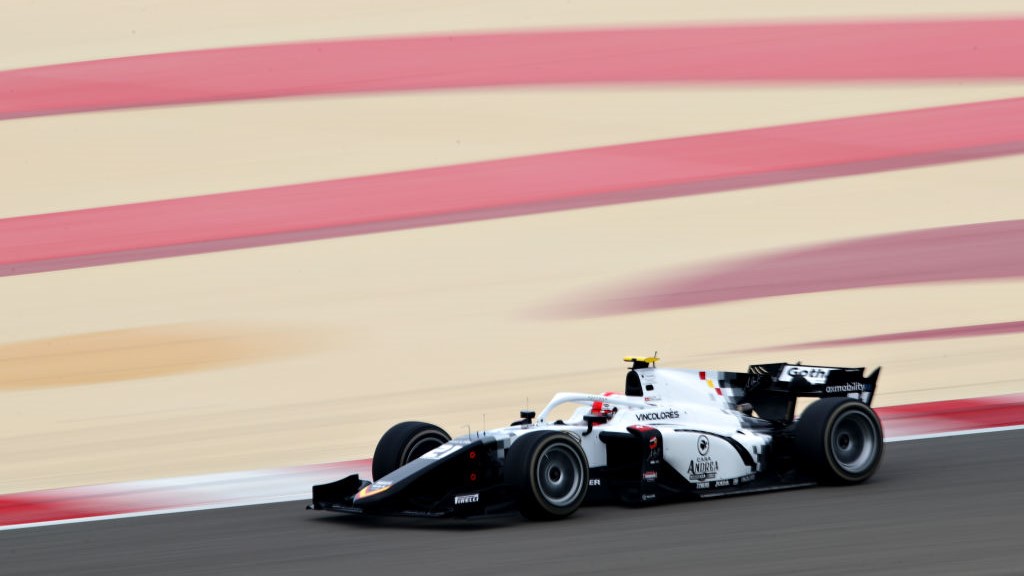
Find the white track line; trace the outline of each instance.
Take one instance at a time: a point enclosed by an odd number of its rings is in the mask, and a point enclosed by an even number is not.
[[[40,522],[0,526],[0,531],[51,526],[108,520],[124,519],[169,514],[204,511],[246,506],[269,504],[285,502],[301,502],[309,499],[309,494],[293,494],[285,496],[260,498],[195,506],[170,508],[146,511],[84,517]]]
[[[886,442],[898,442],[938,438],[998,432],[1017,430],[1024,430],[1024,425],[1015,425],[1011,426],[994,427],[974,429],[935,433],[899,436],[885,439]]]

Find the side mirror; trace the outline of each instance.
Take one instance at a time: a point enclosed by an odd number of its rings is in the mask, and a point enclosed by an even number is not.
[[[527,425],[532,423],[532,420],[536,415],[535,411],[529,410],[521,410],[520,415],[521,419],[514,422],[510,425]]]

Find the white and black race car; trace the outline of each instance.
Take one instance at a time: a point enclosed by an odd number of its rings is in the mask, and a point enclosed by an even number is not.
[[[530,519],[553,519],[567,517],[585,502],[619,502],[638,505],[689,498],[702,498],[823,484],[851,484],[867,480],[879,466],[883,450],[882,427],[870,405],[880,369],[865,376],[863,368],[837,368],[784,363],[752,365],[745,373],[655,367],[656,358],[630,357],[624,393],[558,393],[539,415],[523,410],[519,420],[506,427],[451,438],[442,428],[424,422],[403,422],[389,429],[379,441],[372,462],[373,482],[353,475],[329,484],[314,486],[311,509],[366,514],[473,517],[517,510]],[[796,401],[800,396],[817,398],[795,419]],[[579,404],[570,417],[553,419],[560,405]]]

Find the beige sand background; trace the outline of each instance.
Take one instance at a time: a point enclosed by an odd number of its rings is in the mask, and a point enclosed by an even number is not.
[[[455,432],[506,423],[526,404],[536,409],[558,390],[604,391],[622,388],[624,354],[661,352],[665,365],[743,370],[750,362],[782,360],[884,367],[879,405],[1024,391],[1016,366],[1024,338],[1015,335],[770,353],[736,351],[778,344],[1021,319],[1024,281],[999,281],[860,289],[592,319],[549,318],[544,311],[578,298],[644,282],[680,268],[814,243],[916,229],[1024,217],[1024,157],[1010,157],[666,200],[0,279],[0,492],[368,457],[382,430],[402,419],[429,419]],[[1024,82],[915,84],[492,89],[294,99],[94,113],[0,123],[0,218],[567,149],[1022,95]],[[5,2],[0,25],[0,68],[171,50],[330,37],[569,26],[1005,14],[1023,9],[1018,2],[890,2],[880,6],[763,2],[602,2],[292,2],[287,9],[268,2]]]

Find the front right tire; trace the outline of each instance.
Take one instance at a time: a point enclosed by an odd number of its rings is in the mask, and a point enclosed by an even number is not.
[[[565,518],[577,510],[585,498],[589,482],[589,465],[585,454],[579,443],[566,433],[554,431],[540,431],[527,434],[517,439],[510,448],[505,465],[506,480],[512,487],[520,511],[526,518],[534,520],[549,520]]]
[[[413,460],[434,449],[448,442],[451,438],[443,429],[435,425],[423,422],[410,421],[397,424],[388,430],[381,438],[376,447],[372,461],[372,476],[375,481]]]

